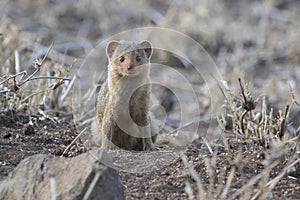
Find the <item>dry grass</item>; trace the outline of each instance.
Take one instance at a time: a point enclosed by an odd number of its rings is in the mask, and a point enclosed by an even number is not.
[[[1,83],[0,81],[1,104],[0,103],[1,112],[8,113],[23,113],[29,115],[39,113],[46,117],[47,115],[44,111],[51,112],[51,114],[60,112],[65,105],[64,99],[70,90],[66,88],[71,87],[69,84],[71,80],[68,76],[71,68],[63,75],[62,68],[57,67],[58,64],[50,61],[46,62],[47,57],[53,46],[53,42],[42,58],[36,58],[33,63],[32,67],[33,71],[29,73],[25,70],[20,71],[20,59],[18,51],[15,51],[15,66],[8,66],[15,69],[15,74],[6,74],[0,77]]]

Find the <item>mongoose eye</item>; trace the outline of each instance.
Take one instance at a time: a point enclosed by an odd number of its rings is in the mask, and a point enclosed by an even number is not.
[[[140,57],[142,56],[136,56],[136,61],[139,62],[140,62],[142,58]]]
[[[124,56],[120,56],[119,59],[119,60],[121,63],[124,62],[125,58]]]

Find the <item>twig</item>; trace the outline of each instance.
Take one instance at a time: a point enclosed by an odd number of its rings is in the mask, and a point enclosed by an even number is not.
[[[22,100],[21,103],[23,103],[27,101],[27,100],[33,96],[34,96],[41,93],[47,92],[53,90],[54,90],[63,83],[60,79],[59,81],[58,81],[51,85],[46,89],[44,89],[29,95]]]
[[[76,78],[75,74],[69,83],[67,88],[64,93],[64,95],[63,93],[60,97],[60,101],[63,102],[66,97],[71,89],[76,79]]]
[[[20,71],[20,58],[18,50],[16,50],[14,51],[15,59],[15,73],[19,73]]]
[[[240,134],[235,130],[233,130],[232,133],[240,138],[243,138],[244,140],[245,136],[241,134]]]
[[[99,170],[101,169],[97,170],[95,175],[89,187],[84,196],[83,200],[88,200],[95,186],[98,181],[98,180],[102,174],[102,171]]]
[[[1,90],[0,93],[5,93],[11,91],[9,90]]]
[[[241,82],[241,78],[238,78],[238,79],[240,86],[242,95],[244,99],[244,102],[247,102],[247,99],[245,93],[244,95],[244,90],[243,86]]]
[[[262,178],[264,172],[263,172],[259,174],[250,179],[247,184],[243,185],[243,187],[241,188],[236,192],[229,198],[228,198],[229,200],[233,199],[237,199],[237,197],[241,194],[248,188],[252,186],[258,182],[258,180]],[[272,169],[279,163],[275,162],[272,164],[271,164],[269,168]]]
[[[243,114],[242,112],[242,115],[240,121],[242,133],[246,136],[247,139],[248,137],[248,135],[246,135],[244,125],[244,119],[246,115],[248,112],[246,109]]]
[[[207,194],[206,199],[213,199],[212,195],[216,194],[212,191],[214,191],[214,187],[216,183],[216,176],[217,178],[216,169],[217,169],[216,162],[217,158],[216,153],[215,156],[214,154],[210,160],[207,157],[204,159],[206,168],[207,168],[209,179],[208,191]]]
[[[37,63],[41,65],[45,60],[50,52],[50,51],[52,48],[54,44],[54,42],[52,42],[50,46],[46,52],[43,58],[40,63]]]
[[[63,54],[59,52],[61,50],[56,48],[59,48],[56,44],[55,47],[47,57],[54,61],[59,61],[59,63],[62,59],[62,58],[64,59],[64,63],[67,64],[71,65],[74,61],[74,57]],[[40,56],[45,55],[45,51],[46,51],[44,46],[39,44],[40,43],[35,43],[35,44],[29,47],[28,47],[31,51],[36,52],[35,57],[42,57]],[[82,62],[82,59],[78,58],[77,57],[77,61]]]
[[[295,165],[299,162],[300,162],[300,159],[298,159],[283,169],[283,171],[277,176],[273,179],[268,182],[265,186],[266,187],[268,187],[268,191],[271,191],[275,186],[282,178],[284,176],[285,176],[288,170],[289,169]],[[262,191],[260,190],[250,199],[258,199],[256,198],[260,195]]]
[[[194,123],[204,122],[208,120],[209,120],[209,116],[208,118],[198,117],[197,118],[189,122],[188,122],[181,126],[171,131],[169,134],[173,134],[178,131],[189,126],[190,125]]]
[[[280,125],[280,131],[279,135],[280,139],[283,137],[284,133],[286,119],[289,111],[289,105],[287,105],[286,108],[285,112],[284,117]]]
[[[86,130],[87,128],[86,126],[78,135],[77,137],[76,135],[76,137],[66,148],[63,152],[61,156],[63,156],[66,152],[77,140]]]
[[[198,192],[199,195],[199,199],[207,199],[206,196],[205,191],[201,182],[199,175],[197,173],[189,163],[188,163],[186,155],[182,154],[181,157],[183,163],[186,168],[188,168],[190,174],[192,178],[196,181],[197,187],[199,191]]]
[[[224,189],[221,195],[221,199],[225,199],[226,195],[227,195],[233,179],[234,175],[236,171],[236,167],[234,165],[231,169],[229,176],[227,178],[226,184]]]
[[[232,114],[233,120],[234,118],[233,122],[234,124],[236,123],[240,123],[239,118],[238,120],[238,116],[236,112],[234,112],[234,106],[231,100],[230,99],[226,94],[223,88],[215,76],[212,75],[213,78],[217,84],[222,93],[226,100],[228,105],[229,105]],[[230,91],[229,87],[223,83],[223,84],[228,91]],[[238,124],[238,128],[239,127],[242,125]]]
[[[267,187],[268,185],[270,189],[274,188],[275,186],[287,172],[288,170],[289,169],[294,166],[299,162],[300,162],[300,158],[298,158],[298,159],[289,165],[285,168],[283,170],[280,174],[266,184]]]
[[[171,131],[170,134],[173,134],[178,131],[194,123],[195,123],[194,119],[193,121],[188,122],[185,124]]]
[[[33,77],[29,80],[43,79],[58,79],[66,81],[71,81],[71,79],[69,78],[61,77],[47,76],[39,76],[37,77]]]
[[[292,101],[299,107],[300,107],[299,101],[298,103],[295,97],[295,94],[291,85],[289,83],[291,97]]]
[[[26,75],[26,71],[23,71],[16,74],[12,75],[11,75],[7,78],[1,82],[0,81],[0,85],[6,82],[11,79],[21,75],[22,76]]]
[[[40,71],[41,66],[47,57],[54,44],[53,42],[52,42],[46,53],[41,61],[37,60],[36,61],[34,64],[34,66],[36,69],[35,71],[24,80],[22,81],[21,79],[20,82],[18,85],[18,87],[19,87],[24,84],[33,77],[36,73]]]
[[[296,131],[296,135],[298,135],[299,137],[300,129],[300,125]]]
[[[208,142],[204,137],[201,137],[204,142],[206,145],[211,155],[213,155],[213,151],[211,146]]]
[[[237,199],[238,196],[248,188],[252,186],[261,178],[262,174],[259,174],[257,175],[250,179],[251,180],[236,192],[229,198],[228,199],[230,200]]]
[[[24,103],[25,102],[30,98],[41,93],[44,93],[52,90],[52,88],[46,88],[48,89],[44,89],[37,92],[33,93],[29,95],[23,99],[22,98],[21,103]]]
[[[50,176],[50,184],[51,196],[51,200],[56,200],[56,195],[57,197],[56,192],[56,181],[54,176]]]
[[[68,67],[67,72],[70,72],[74,66],[75,62],[76,64],[77,59],[75,57],[72,63],[71,62],[69,69]]]
[[[187,193],[188,197],[189,200],[194,200],[195,198],[194,193],[193,195],[193,191],[191,185],[188,181],[185,181],[185,186],[186,184],[185,191]]]

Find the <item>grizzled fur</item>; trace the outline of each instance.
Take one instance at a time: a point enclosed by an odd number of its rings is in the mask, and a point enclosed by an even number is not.
[[[149,75],[150,67],[150,60],[152,53],[152,46],[147,40],[140,43],[129,41],[111,41],[106,48],[106,53],[109,61],[108,70],[108,77],[101,87],[98,97],[96,106],[97,112],[97,116],[98,132],[93,133],[97,144],[103,148],[110,149],[115,145],[121,148],[129,150],[151,150],[155,149],[153,142],[156,138],[154,129],[152,125],[149,110],[151,87]]]

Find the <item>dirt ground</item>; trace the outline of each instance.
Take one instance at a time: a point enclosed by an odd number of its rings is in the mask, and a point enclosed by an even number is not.
[[[263,149],[260,144],[250,141],[239,141],[232,139],[229,150],[220,145],[212,146],[214,152],[216,152],[214,164],[207,165],[207,160],[214,160],[204,143],[194,144],[190,144],[183,148],[188,161],[188,166],[184,165],[180,156],[170,162],[165,166],[149,173],[132,173],[124,171],[119,171],[120,178],[125,187],[126,199],[187,199],[186,187],[186,183],[190,182],[195,197],[199,198],[197,185],[188,168],[192,166],[199,176],[204,187],[211,190],[208,194],[214,196],[206,196],[211,199],[216,198],[225,184],[232,169],[236,169],[227,197],[235,199],[235,194],[240,190],[241,186],[246,185],[254,177],[262,173],[265,168],[263,162],[268,151]],[[36,154],[46,154],[50,155],[61,156],[67,145],[71,143],[78,134],[69,116],[60,118],[59,121],[44,119],[40,116],[33,116],[35,122],[33,126],[28,126],[29,118],[25,116],[15,115],[13,117],[7,113],[7,115],[1,115],[0,140],[1,148],[0,153],[0,180],[7,176],[16,166],[25,157]],[[299,169],[296,171],[289,172],[276,185],[268,195],[267,199],[299,199],[300,195]],[[75,156],[86,151],[80,138],[65,154],[66,157]],[[283,157],[279,164],[270,171],[270,179],[274,178],[283,172],[283,168],[287,165],[290,154]],[[242,191],[244,196],[236,195],[236,197],[247,199],[258,191],[258,185],[254,185],[254,190],[251,186],[249,190]],[[211,175],[207,167],[210,166],[215,169],[215,174]],[[131,165],[132,171],[140,171],[139,166]],[[147,160],[148,153],[138,153],[145,160]],[[164,148],[159,151],[167,151],[172,149]],[[124,156],[124,159],[129,159]]]
[[[263,96],[265,97],[269,115],[264,118],[268,119],[274,117],[274,124],[268,126],[280,133],[281,124],[276,124],[276,120],[282,118],[286,104],[290,106],[288,119],[284,124],[285,136],[278,143],[274,140],[265,143],[255,137],[249,138],[237,137],[236,130],[229,119],[231,113],[226,113],[224,128],[221,132],[218,123],[213,124],[212,135],[196,139],[197,134],[186,128],[171,146],[160,149],[156,154],[162,156],[157,160],[158,168],[149,172],[141,172],[140,165],[135,165],[132,156],[139,157],[146,163],[153,161],[153,152],[134,152],[130,154],[113,151],[131,170],[119,169],[119,175],[125,187],[126,199],[300,199],[300,181],[299,140],[300,112],[298,103],[300,94],[300,50],[299,45],[300,23],[300,2],[277,0],[232,2],[200,1],[139,1],[140,3],[126,1],[118,2],[118,6],[112,1],[73,1],[45,0],[37,2],[30,0],[1,1],[0,54],[0,181],[9,174],[21,160],[31,155],[42,153],[57,156],[73,157],[87,151],[91,146],[86,144],[86,137],[81,137],[63,154],[65,150],[80,133],[84,123],[76,118],[83,116],[83,121],[89,118],[90,110],[78,103],[80,110],[72,110],[72,97],[76,91],[69,88],[81,64],[90,56],[90,62],[102,66],[101,72],[105,70],[106,59],[91,56],[90,52],[94,49],[104,51],[96,48],[98,44],[117,33],[135,28],[146,27],[161,27],[182,32],[201,44],[215,62],[223,76],[220,82],[232,89],[233,103],[241,96],[238,78],[248,81],[251,95],[259,100],[253,113],[263,115]],[[187,67],[183,61],[172,53],[165,55],[166,64],[186,76],[197,90],[201,118],[208,119],[212,100],[224,102],[225,98],[215,95],[221,92],[217,85],[209,85],[210,92],[206,91],[201,78]],[[26,69],[27,76],[37,69],[32,67],[33,58],[42,58],[53,41],[54,45],[37,76],[57,76],[69,78],[63,83],[42,80],[20,83],[20,87],[11,87],[17,85],[4,79]],[[166,134],[177,129],[181,111],[173,95],[169,91],[158,88],[160,102],[170,116],[167,121]],[[23,99],[39,91],[54,85],[56,89],[35,95],[23,103]],[[182,102],[185,110],[194,110],[188,106],[190,96],[186,95]],[[253,119],[246,128],[250,133],[255,124]],[[180,82],[169,79],[171,85],[182,86]],[[168,77],[167,72],[160,72],[154,76]],[[240,104],[236,102],[236,113],[243,110]],[[90,83],[91,71],[88,67],[87,74]],[[154,55],[152,60],[159,61],[161,57]],[[17,68],[18,57],[22,69]],[[206,132],[206,128],[200,129],[199,133]],[[99,78],[96,84],[104,80]],[[182,119],[187,123],[191,119]],[[189,50],[192,55],[194,49]],[[212,140],[206,141],[210,136]],[[224,105],[220,104],[220,110]]]

